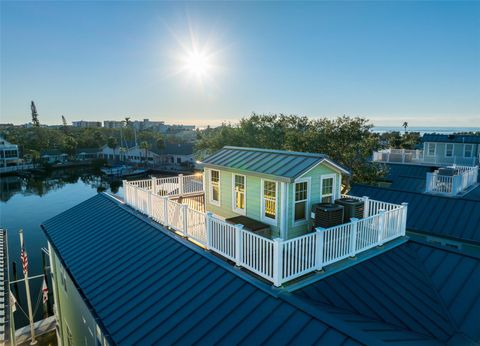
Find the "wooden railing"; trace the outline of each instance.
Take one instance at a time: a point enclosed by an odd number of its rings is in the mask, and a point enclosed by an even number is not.
[[[124,181],[125,200],[127,204],[161,224],[169,228],[211,251],[213,251],[271,282],[276,286],[321,269],[326,266],[357,254],[396,238],[405,235],[407,208],[406,204],[398,205],[362,198],[366,201],[365,219],[354,219],[348,223],[326,229],[319,228],[314,232],[290,240],[269,239],[243,229],[243,225],[233,225],[208,212],[204,213],[172,200],[168,195],[160,196],[149,188],[148,184]],[[359,197],[347,196],[354,199]],[[148,188],[141,188],[142,184]]]

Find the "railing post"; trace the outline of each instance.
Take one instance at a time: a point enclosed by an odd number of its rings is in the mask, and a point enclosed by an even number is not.
[[[138,187],[135,187],[135,200],[134,205],[137,210],[139,208],[138,203]]]
[[[318,271],[322,270],[323,266],[323,262],[324,242],[324,231],[318,228],[316,230],[316,235],[315,242],[316,240],[315,257],[315,269]]]
[[[152,193],[157,194],[157,188],[156,184],[157,180],[156,177],[152,177],[151,180],[151,189]]]
[[[183,174],[179,174],[178,176],[179,196],[182,196],[184,191],[184,187]]]
[[[236,266],[241,266],[242,260],[243,247],[242,236],[242,231],[244,226],[242,224],[238,224],[236,225],[235,226],[235,258]]]
[[[147,214],[150,218],[153,214],[153,195],[151,191],[147,191],[148,195],[147,210]]]
[[[350,257],[355,257],[356,253],[357,234],[358,232],[358,218],[351,218],[351,225],[350,252]]]
[[[184,204],[182,204],[181,207],[182,218],[183,224],[183,232],[184,236],[188,237],[188,205]]]
[[[168,226],[169,225],[168,210],[169,212],[168,204],[169,200],[167,196],[163,196],[165,197],[162,197],[164,209],[164,226]]]
[[[278,287],[281,286],[282,281],[283,256],[283,240],[280,238],[274,238],[273,241],[273,282],[274,286]]]
[[[402,206],[403,206],[402,213],[401,235],[404,236],[406,235],[406,227],[407,217],[408,207],[408,203],[404,202],[403,201]]]
[[[378,246],[382,246],[385,232],[386,222],[386,213],[385,209],[380,209],[379,212],[379,221],[378,238],[377,240]]]
[[[128,189],[127,184],[127,180],[122,180],[122,184],[124,196],[124,201],[126,204],[130,204],[127,202],[129,202]]]
[[[211,220],[213,214],[210,212],[206,212],[205,215],[205,219],[206,237],[206,247],[208,251],[210,249],[211,239],[211,224],[210,220]]]
[[[402,149],[402,163],[405,163],[405,149]]]
[[[362,198],[364,202],[364,211],[363,218],[367,218],[369,215],[369,197],[367,196],[363,196]]]
[[[426,175],[426,192],[430,192],[432,190],[433,178],[433,174],[435,173],[427,172]]]

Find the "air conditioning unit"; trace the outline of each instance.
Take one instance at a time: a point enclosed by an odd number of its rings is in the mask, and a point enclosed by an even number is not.
[[[315,229],[317,227],[327,228],[335,226],[343,223],[344,207],[340,205],[329,203],[321,203],[319,204],[314,204],[312,207],[312,218]]]
[[[438,170],[438,174],[444,176],[453,176],[458,174],[458,169],[453,168],[449,167],[445,167],[443,168],[439,168]]]
[[[343,222],[346,223],[350,222],[351,217],[352,218],[359,218],[357,219],[363,218],[364,212],[364,202],[365,201],[352,198],[343,198],[335,200],[335,204],[340,205],[344,207],[344,217]]]

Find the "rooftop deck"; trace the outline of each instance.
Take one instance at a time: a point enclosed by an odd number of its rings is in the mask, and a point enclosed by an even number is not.
[[[451,175],[442,175],[440,171],[436,171],[431,173],[427,173],[426,180],[426,192],[431,193],[439,194],[447,196],[455,196],[467,190],[472,186],[477,184],[478,176],[478,166],[473,167],[465,166],[454,166],[449,167],[457,173]]]
[[[165,178],[154,178],[136,181],[124,181],[125,203],[161,224],[204,248],[213,252],[271,282],[277,287],[288,282],[329,266],[405,235],[407,208],[406,204],[399,205],[377,201],[365,198],[364,218],[326,229],[319,228],[315,231],[293,239],[269,239],[243,229],[243,225],[232,225],[213,214],[204,210],[203,199],[203,175],[180,176]]]
[[[396,149],[391,148],[373,152],[372,161],[377,162],[391,163],[424,165],[435,166],[455,165],[474,166],[477,164],[477,158],[475,157],[466,158],[457,156],[445,157],[437,156],[439,155],[431,156],[425,155],[424,150],[418,150]]]

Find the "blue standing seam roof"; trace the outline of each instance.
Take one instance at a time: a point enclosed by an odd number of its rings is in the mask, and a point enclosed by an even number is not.
[[[368,196],[373,199],[393,203],[397,203],[408,202],[407,228],[408,230],[439,236],[480,244],[480,200],[464,198],[455,198],[415,192],[405,191],[373,186],[354,184],[349,194],[357,196]]]
[[[93,313],[97,317],[113,344],[224,344],[327,344],[331,345],[360,344],[356,340],[287,302],[271,295],[219,265],[130,212],[106,195],[99,194],[43,223],[42,227],[48,239]]]

